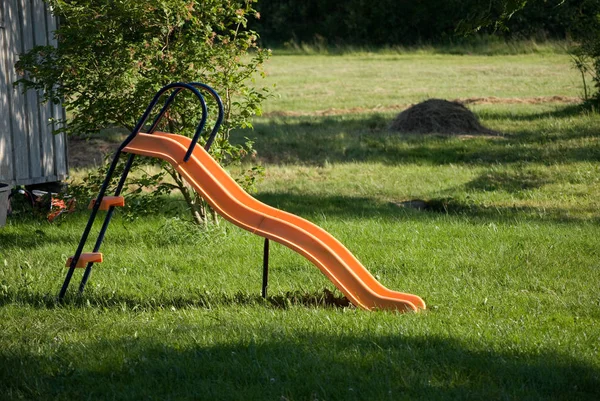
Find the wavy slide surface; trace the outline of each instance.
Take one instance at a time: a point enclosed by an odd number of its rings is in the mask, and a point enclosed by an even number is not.
[[[425,309],[425,302],[418,296],[389,290],[377,281],[344,245],[324,230],[312,223],[297,216],[269,206],[257,200],[243,190],[201,146],[196,146],[191,157],[186,163],[182,160],[192,140],[184,136],[157,132],[151,135],[140,133],[124,148],[124,152],[159,158],[169,162],[218,213],[233,224],[258,235],[285,245],[305,257],[321,270],[352,303],[367,310],[378,309],[389,309],[403,311],[416,311],[420,308]]]

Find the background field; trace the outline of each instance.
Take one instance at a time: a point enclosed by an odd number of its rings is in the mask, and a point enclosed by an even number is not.
[[[72,293],[63,307],[53,303],[64,276],[64,259],[73,253],[87,215],[73,214],[53,225],[23,216],[11,220],[0,233],[0,399],[276,399],[280,400],[387,399],[600,399],[600,285],[598,244],[600,216],[600,116],[582,110],[572,102],[580,95],[579,79],[565,55],[551,53],[510,56],[460,56],[414,53],[358,53],[339,55],[276,54],[266,67],[267,79],[256,84],[277,85],[253,131],[236,132],[234,140],[253,139],[267,174],[256,196],[264,202],[310,219],[340,239],[386,287],[423,296],[429,309],[421,314],[402,314],[335,307],[325,289],[341,296],[314,266],[282,246],[272,246],[269,299],[260,299],[262,240],[225,222],[204,231],[191,225],[177,198],[165,203],[165,208],[131,221],[117,214],[102,248],[106,261],[96,268],[82,298]],[[398,110],[429,97],[466,99],[485,125],[503,134],[489,137],[399,135],[386,129]],[[426,211],[403,207],[402,202],[418,199],[428,203]]]
[[[266,65],[267,80],[258,82],[276,86],[276,95],[265,104],[265,113],[280,111],[300,113],[357,108],[367,109],[402,107],[433,97],[448,99],[489,97],[520,98],[526,101],[531,98],[560,96],[575,97],[582,95],[578,73],[572,67],[568,56],[550,51],[546,53],[497,56],[436,54],[431,51],[398,53],[370,53],[364,52],[345,54],[294,54],[277,56]]]

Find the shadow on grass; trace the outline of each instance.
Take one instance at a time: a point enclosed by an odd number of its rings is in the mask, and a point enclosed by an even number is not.
[[[301,306],[311,308],[338,308],[353,307],[345,296],[337,291],[331,291],[326,288],[319,292],[310,292],[292,291],[281,294],[269,295],[263,299],[258,293],[252,294],[241,292],[233,294],[199,291],[195,293],[189,293],[184,296],[150,296],[143,298],[115,292],[108,293],[87,291],[82,295],[75,293],[78,283],[72,282],[70,291],[62,302],[57,301],[57,294],[45,294],[33,293],[25,289],[0,294],[0,306],[16,303],[29,305],[33,307],[49,309],[68,307],[86,308],[90,307],[137,311],[152,311],[176,308],[176,309],[194,307],[208,309],[215,307],[230,306],[235,305],[240,306],[261,305],[278,309],[286,309],[293,306]]]
[[[455,163],[490,165],[501,163],[526,162],[549,163],[576,161],[596,161],[600,159],[600,146],[589,143],[589,139],[600,137],[600,128],[587,123],[562,125],[551,132],[539,130],[523,129],[497,137],[462,137],[438,135],[421,135],[394,133],[387,130],[392,119],[382,115],[337,116],[277,117],[256,122],[253,131],[238,131],[232,135],[232,142],[243,142],[243,136],[254,138],[256,149],[260,158],[267,163],[321,165],[327,162],[348,162],[357,161],[395,164],[412,163],[448,164]],[[572,105],[555,112],[513,116],[509,113],[495,112],[484,112],[487,119],[532,121],[548,118],[567,118],[578,114]]]
[[[442,214],[463,219],[473,219],[474,221],[487,220],[495,222],[520,220],[527,221],[570,223],[579,223],[583,221],[591,221],[600,222],[600,218],[591,219],[581,216],[586,213],[598,213],[595,209],[586,210],[554,208],[539,208],[523,206],[505,207],[481,205],[467,199],[456,199],[449,197],[433,198],[423,200],[423,205],[416,208],[407,206],[403,199],[396,202],[381,202],[370,198],[342,196],[327,196],[303,195],[278,192],[258,193],[257,198],[263,202],[272,206],[311,220],[323,216],[340,216],[344,218],[369,218],[380,217],[388,219],[395,218],[406,220],[424,220],[437,219]],[[502,186],[516,191],[516,187],[523,185],[539,185],[538,181],[534,180],[528,184],[515,183],[510,176],[505,182],[502,175],[499,180],[488,181],[483,178],[475,180],[468,185],[478,188],[485,188],[493,186]]]
[[[543,171],[522,170],[516,171],[490,171],[482,174],[470,182],[465,185],[466,189],[480,191],[496,191],[500,190],[512,193],[518,193],[522,191],[540,188],[545,185],[550,184],[554,181],[549,174]]]
[[[581,104],[570,104],[551,111],[546,111],[534,113],[519,114],[513,113],[507,113],[505,110],[500,112],[487,109],[481,110],[476,113],[482,118],[496,120],[519,121],[537,121],[547,119],[566,119],[574,117],[589,115],[596,113],[591,105]]]
[[[33,228],[25,233],[6,232],[0,231],[0,243],[3,250],[18,249],[32,249],[47,245],[70,244],[76,245],[79,240],[79,236],[74,234],[54,233],[49,233],[42,230]]]
[[[64,343],[57,332],[56,344],[42,352],[29,351],[25,347],[0,350],[0,392],[8,399],[84,399],[156,400],[179,399],[235,400],[317,400],[400,399],[423,400],[486,399],[523,399],[536,400],[559,399],[598,399],[600,395],[600,373],[597,367],[574,359],[569,355],[537,349],[527,353],[507,350],[497,351],[450,338],[376,334],[363,332],[353,333],[322,334],[317,332],[299,332],[291,327],[278,329],[267,321],[261,329],[244,338],[242,334],[230,338],[206,339],[203,328],[215,329],[203,321],[193,325],[171,326],[161,329],[145,329],[108,339],[89,338],[79,342]]]
[[[85,228],[91,213],[87,208],[82,208],[63,216],[52,223],[47,222],[44,217],[37,217],[26,215],[9,216],[8,227],[0,230],[0,250],[21,249],[32,249],[47,245],[72,245],[74,252]],[[174,220],[167,220],[159,229],[163,235],[161,239],[168,242],[168,237],[179,235],[183,232],[189,232],[188,236],[212,235],[210,233],[191,222],[190,214],[184,201],[179,197],[167,197],[153,198],[150,205],[137,206],[131,205],[124,211],[116,210],[108,231],[110,236],[111,228],[116,224],[125,224],[150,217],[162,216]],[[95,240],[100,227],[105,218],[106,213],[102,211],[97,215],[87,243],[92,245]],[[60,225],[64,225],[67,229],[62,230]],[[136,233],[131,233],[132,237],[136,237]],[[181,236],[176,239],[181,241]],[[75,231],[71,230],[75,227]]]
[[[302,217],[323,216],[363,217],[367,218],[381,216],[390,217],[402,215],[398,209],[389,204],[380,202],[371,198],[363,197],[356,197],[336,195],[328,196],[290,193],[282,192],[263,192],[256,195],[256,198],[262,202],[274,207]]]

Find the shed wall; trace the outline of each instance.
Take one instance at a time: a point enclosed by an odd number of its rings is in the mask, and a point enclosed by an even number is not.
[[[57,26],[57,20],[50,12],[42,0],[0,0],[0,181],[18,185],[24,185],[58,181],[66,178],[68,171],[66,139],[64,134],[54,135],[53,131],[57,128],[53,119],[64,119],[64,110],[61,105],[40,104],[41,94],[31,90],[24,94],[12,84],[19,78],[14,68],[19,55],[38,45],[56,45],[53,33]]]

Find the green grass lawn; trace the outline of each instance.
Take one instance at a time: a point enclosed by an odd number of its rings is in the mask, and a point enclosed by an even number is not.
[[[465,137],[398,135],[386,131],[394,109],[432,96],[445,98],[490,97],[529,99],[554,96],[578,96],[577,75],[564,54],[479,57],[425,54],[277,55],[270,61],[268,83],[277,83],[277,94],[266,106],[267,115],[255,120],[255,130],[235,133],[233,140],[253,139],[267,173],[256,196],[266,203],[310,219],[342,241],[386,287],[423,296],[429,310],[414,315],[331,306],[324,289],[341,296],[314,266],[285,247],[272,245],[269,299],[261,299],[262,239],[224,222],[205,231],[190,224],[182,207],[166,208],[130,221],[117,213],[103,244],[105,262],[95,268],[83,297],[76,296],[77,274],[65,306],[53,302],[65,275],[64,260],[74,251],[85,224],[86,213],[72,214],[53,225],[30,218],[10,219],[0,233],[0,399],[49,399],[364,400],[467,399],[596,400],[600,398],[600,224],[600,117],[566,103],[476,104],[471,107],[487,127],[503,132],[499,136]],[[425,200],[426,210],[402,207],[402,201]]]

